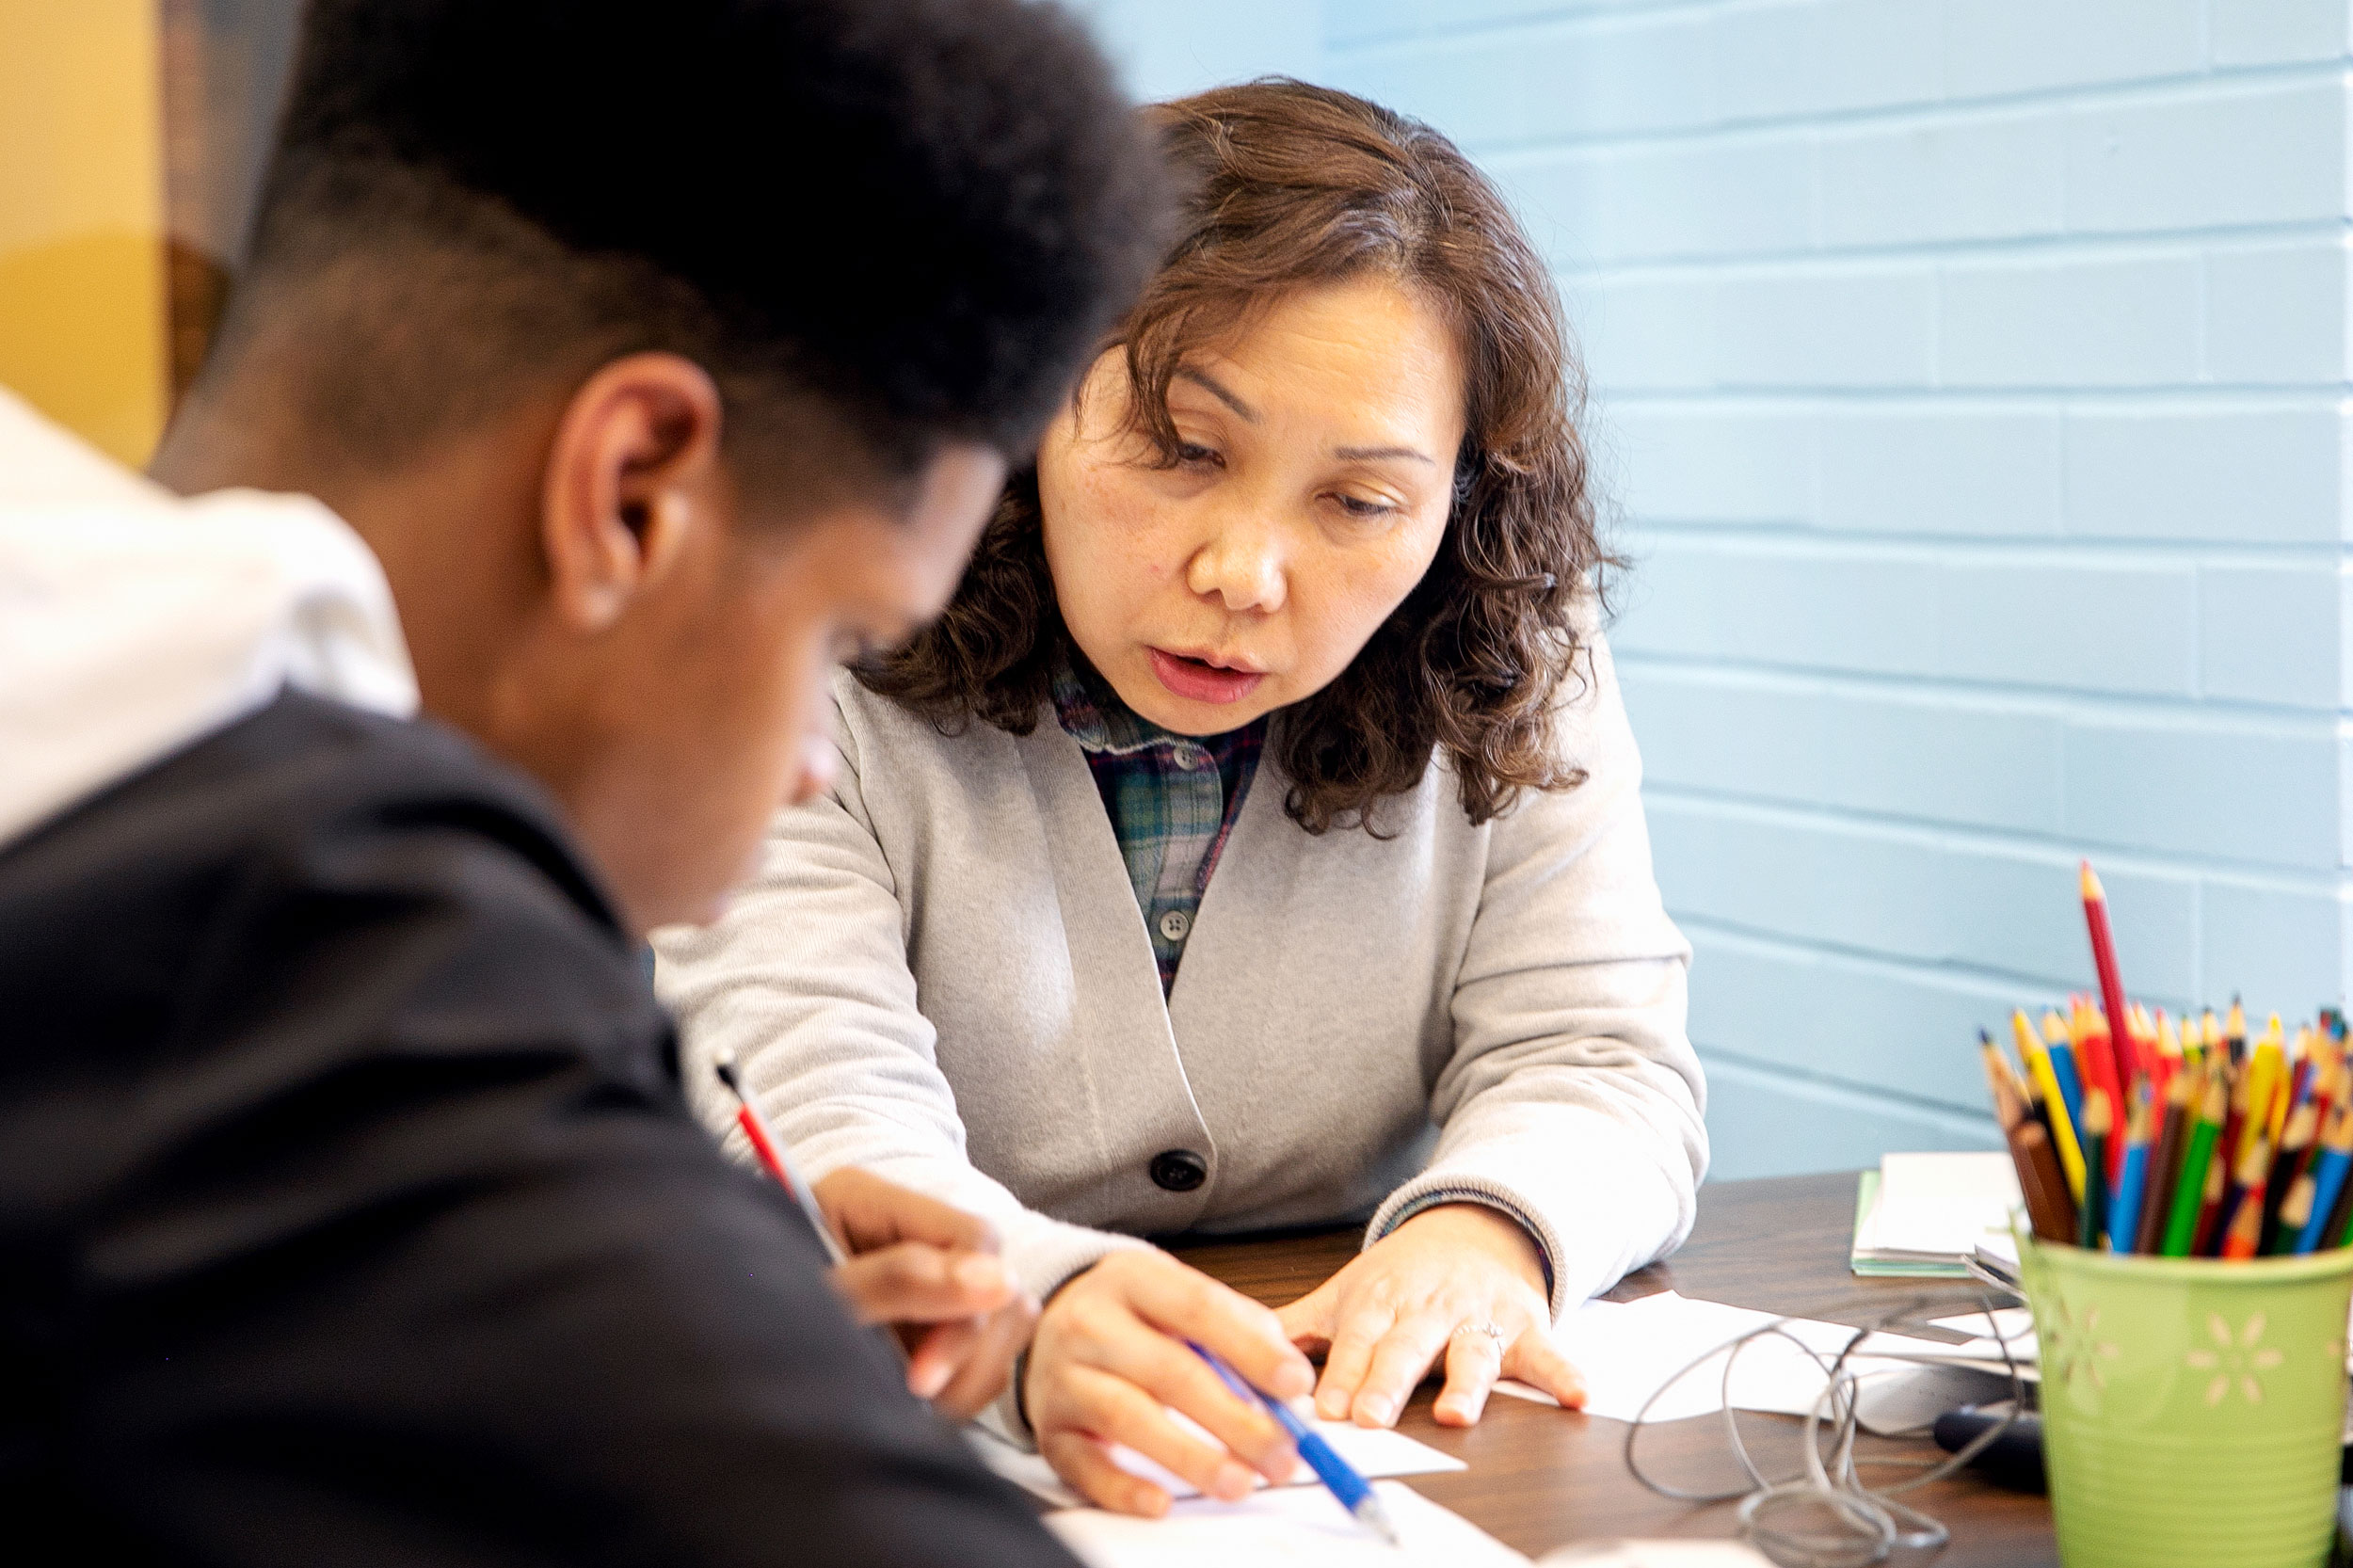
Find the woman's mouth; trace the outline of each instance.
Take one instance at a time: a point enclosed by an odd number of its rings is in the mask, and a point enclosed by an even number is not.
[[[1188,700],[1221,705],[1233,703],[1247,696],[1266,678],[1262,672],[1225,666],[1200,656],[1174,653],[1156,647],[1149,649],[1153,670],[1163,686],[1173,694]]]

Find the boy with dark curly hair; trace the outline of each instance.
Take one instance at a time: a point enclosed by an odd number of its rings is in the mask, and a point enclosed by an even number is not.
[[[672,1032],[639,963],[648,927],[709,915],[747,866],[774,806],[824,786],[827,670],[845,652],[905,639],[946,601],[994,496],[1148,267],[1160,173],[1095,48],[1052,7],[1003,0],[322,0],[312,11],[244,278],[212,357],[144,479],[117,469],[0,392],[0,1491],[14,1536],[103,1562],[1043,1563],[1068,1560],[913,1393],[961,1413],[992,1396],[1034,1312],[978,1221],[874,1179],[836,1181],[827,1206],[855,1255],[828,1279],[818,1236],[776,1188],[729,1165],[685,1108]],[[908,1365],[852,1321],[905,1323]]]

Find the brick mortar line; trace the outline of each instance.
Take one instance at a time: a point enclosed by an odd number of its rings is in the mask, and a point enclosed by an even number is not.
[[[1875,1101],[1893,1110],[1932,1113],[1937,1119],[1967,1124],[1974,1128],[1980,1122],[1989,1137],[2000,1136],[1992,1116],[1955,1102],[1897,1091],[1784,1062],[1767,1060],[1741,1049],[1693,1041],[1705,1065],[1721,1064],[1766,1079],[1828,1089],[1856,1099]]]
[[[2283,248],[2296,240],[2313,241],[2312,249],[2342,248],[2353,234],[2353,217],[2325,216],[2185,228],[2064,232],[2009,236],[1931,239],[1844,247],[1817,245],[1807,248],[1638,253],[1590,265],[1554,264],[1555,281],[1566,290],[1597,284],[1677,282],[1701,278],[1711,282],[1804,278],[1815,264],[1837,273],[1875,266],[1894,276],[1913,276],[1957,264],[2081,260],[2101,263],[2201,261],[2241,249]],[[1566,221],[1544,214],[1545,221],[1566,229]]]
[[[2048,856],[2063,868],[2081,856],[2087,844],[2101,848],[2105,872],[2191,876],[2201,881],[2262,888],[2270,890],[2353,899],[2353,867],[2301,868],[2178,851],[2160,851],[2076,833],[2038,833],[1888,814],[1857,808],[1832,808],[1767,799],[1645,778],[1643,788],[1646,808],[1655,800],[1707,808],[1722,814],[1785,826],[1847,830],[1849,835],[1948,851],[2032,859]]]
[[[1766,950],[1768,955],[1801,962],[1830,959],[1882,979],[1932,985],[1938,981],[1958,979],[2014,996],[2013,1005],[2035,1011],[2073,991],[2084,990],[2089,968],[2087,952],[2083,977],[2057,978],[1992,966],[1947,961],[1933,962],[1905,958],[1829,942],[1801,941],[1704,916],[1670,912],[1681,927],[1707,937]],[[2174,1012],[2185,1001],[2203,1005],[2204,999],[2163,991],[2136,994],[2153,1006],[2161,1002]]]
[[[1696,684],[1690,678],[1730,674],[1736,679],[1712,683],[1724,690],[1809,691],[1849,699],[1918,697],[1921,709],[1949,711],[1954,698],[1977,699],[1969,708],[2076,723],[2114,725],[2219,718],[2212,733],[2311,740],[2317,731],[2339,741],[2353,739],[2353,705],[2321,707],[2256,703],[2238,698],[2152,696],[2105,693],[2087,688],[1993,682],[1971,678],[1897,675],[1701,656],[1612,648],[1618,669]]]
[[[1785,522],[1745,523],[1720,520],[1657,518],[1628,511],[1612,527],[1612,546],[1640,544],[1624,535],[1651,536],[1672,544],[1722,544],[1722,554],[1815,554],[1849,560],[1868,552],[1909,563],[1938,565],[1959,548],[1969,550],[1977,565],[2009,554],[2020,565],[2040,568],[2068,565],[2108,566],[2120,554],[2139,557],[2145,564],[2189,568],[2254,568],[2298,564],[2343,568],[2353,562],[2353,546],[2343,540],[2273,541],[2107,536],[1946,535],[1892,530],[1842,529]],[[1798,547],[1776,552],[1774,546]]]
[[[2082,111],[2140,106],[2135,100],[2161,105],[2170,95],[2188,103],[2201,102],[2198,88],[2219,89],[2201,100],[2236,95],[2232,89],[2268,85],[2295,86],[2334,82],[2345,88],[2353,55],[2324,60],[2229,67],[2111,82],[2071,83],[2003,93],[1874,105],[1811,109],[1772,116],[1712,120],[1704,124],[1622,133],[1495,140],[1460,139],[1459,146],[1476,161],[1537,157],[1566,151],[1606,150],[1672,146],[1718,138],[1862,128],[1905,131],[1923,123],[1948,122],[1977,114],[1990,118],[2044,106]]]

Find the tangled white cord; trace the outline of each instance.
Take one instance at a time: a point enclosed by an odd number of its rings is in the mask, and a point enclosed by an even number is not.
[[[2025,1399],[2025,1384],[1991,1299],[1979,1297],[1974,1304],[1987,1316],[1989,1337],[1999,1343],[2011,1385],[2009,1413],[1959,1451],[1908,1480],[1873,1490],[1861,1482],[1854,1454],[1861,1373],[1849,1365],[1869,1336],[1915,1325],[1929,1299],[1915,1298],[1853,1333],[1831,1361],[1787,1330],[1794,1318],[1779,1318],[1694,1358],[1652,1393],[1626,1432],[1625,1457],[1629,1471],[1643,1486],[1666,1497],[1701,1503],[1741,1499],[1738,1517],[1742,1534],[1782,1568],[1869,1568],[1887,1560],[1897,1546],[1934,1549],[1949,1540],[1949,1531],[1936,1518],[1895,1499],[1897,1495],[1947,1477],[2005,1433]],[[1803,1467],[1798,1476],[1769,1480],[1754,1462],[1737,1426],[1731,1400],[1732,1370],[1742,1349],[1768,1336],[1787,1339],[1825,1372],[1825,1387],[1805,1417]],[[1660,1395],[1719,1356],[1723,1357],[1721,1417],[1731,1450],[1751,1484],[1743,1489],[1708,1493],[1673,1488],[1643,1473],[1635,1444]],[[1947,1368],[1951,1363],[1925,1356],[1870,1351],[1870,1360]],[[1861,1462],[1875,1466],[1918,1466],[1927,1461],[1886,1459]],[[1825,1417],[1831,1422],[1827,1459],[1821,1436]]]

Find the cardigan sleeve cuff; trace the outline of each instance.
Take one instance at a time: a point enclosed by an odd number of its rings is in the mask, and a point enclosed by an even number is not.
[[[1398,1188],[1378,1209],[1368,1226],[1364,1245],[1369,1247],[1417,1214],[1441,1204],[1469,1202],[1497,1209],[1515,1221],[1534,1240],[1545,1273],[1551,1316],[1555,1323],[1577,1302],[1565,1299],[1564,1272],[1558,1261],[1563,1256],[1561,1237],[1540,1209],[1499,1180],[1461,1173],[1431,1172]]]
[[[1495,1126],[1441,1157],[1433,1167],[1397,1189],[1378,1208],[1367,1231],[1367,1246],[1386,1235],[1408,1216],[1438,1201],[1477,1201],[1513,1216],[1534,1239],[1548,1270],[1549,1303],[1554,1321],[1624,1275],[1673,1251],[1690,1228],[1697,1170],[1662,1154],[1645,1135],[1593,1115],[1563,1119],[1561,1107],[1538,1107],[1548,1115],[1521,1115],[1519,1127]]]

